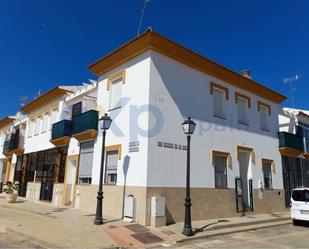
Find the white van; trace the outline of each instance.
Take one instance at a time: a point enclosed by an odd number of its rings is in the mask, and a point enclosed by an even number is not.
[[[293,221],[294,226],[295,225],[299,224],[299,221],[309,221],[309,188],[295,188],[297,189],[293,189],[291,196],[291,205],[290,203],[291,211],[291,217]]]

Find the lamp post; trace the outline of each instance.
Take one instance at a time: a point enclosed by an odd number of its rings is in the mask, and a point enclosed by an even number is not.
[[[196,124],[190,117],[182,123],[183,128],[184,132],[187,137],[187,158],[186,179],[186,188],[185,207],[184,228],[182,233],[186,236],[192,236],[194,233],[192,229],[191,220],[191,207],[190,186],[190,140],[192,135],[193,135],[196,125]]]
[[[106,114],[102,117],[101,117],[99,121],[100,129],[103,131],[102,144],[103,149],[101,159],[100,175],[99,182],[99,189],[97,195],[97,202],[96,215],[94,223],[95,225],[99,225],[103,224],[102,210],[103,200],[103,176],[104,166],[105,146],[105,140],[106,132],[109,128],[112,122],[112,119]]]

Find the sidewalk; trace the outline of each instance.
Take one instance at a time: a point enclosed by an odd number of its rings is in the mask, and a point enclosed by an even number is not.
[[[115,242],[105,233],[103,231],[103,227],[93,225],[94,215],[90,214],[82,213],[72,209],[55,207],[48,204],[39,204],[24,200],[19,198],[17,203],[11,204],[7,204],[5,197],[0,196],[0,233],[4,231],[19,233],[28,239],[38,242],[41,246],[49,248],[86,248],[110,248],[116,246]],[[104,222],[112,222],[111,217]]]
[[[177,243],[188,242],[194,240],[233,233],[234,233],[275,226],[279,226],[291,223],[290,214],[289,212],[280,212],[282,213],[249,215],[241,217],[234,217],[222,219],[214,219],[194,221],[192,223],[192,227],[195,234],[191,237],[187,237],[182,235],[183,223],[178,223],[164,227],[160,228],[162,232],[173,235],[174,239]]]
[[[84,213],[74,209],[53,206],[49,203],[35,202],[29,201],[19,197],[17,203],[8,204],[5,197],[0,195],[0,233],[9,232],[17,233],[26,239],[35,242],[43,247],[50,248],[111,248],[115,247],[136,248],[143,248],[159,246],[163,244],[174,244],[170,237],[159,230],[146,227],[134,223],[126,222],[120,219],[105,216],[104,225],[99,226],[93,225],[95,214]]]
[[[138,224],[126,222],[122,220],[111,217],[105,217],[104,225],[98,226],[93,224],[95,214],[85,213],[70,208],[56,207],[48,203],[41,203],[28,201],[19,197],[17,204],[7,204],[5,197],[0,195],[0,234],[6,231],[18,233],[29,240],[37,242],[40,246],[50,248],[111,248],[115,247],[136,248],[144,248],[175,245],[176,243],[184,243],[195,240],[233,233],[274,226],[278,226],[291,223],[289,213],[264,214],[241,217],[235,217],[223,219],[214,219],[195,221],[192,224],[195,235],[191,237],[182,236],[183,223],[178,223],[160,228],[145,227]]]

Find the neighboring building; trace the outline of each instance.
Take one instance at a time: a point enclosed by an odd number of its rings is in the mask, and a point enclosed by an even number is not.
[[[4,155],[8,149],[12,127],[12,122],[13,124],[14,120],[12,117],[6,117],[1,120],[0,121],[0,192],[2,192],[3,185],[8,179],[7,165],[8,161],[6,156]]]
[[[279,120],[280,130],[279,137],[280,147],[279,149],[281,153],[282,157],[283,179],[286,201],[286,206],[288,206],[290,202],[290,198],[291,190],[297,187],[309,187],[309,111],[302,110],[289,108],[282,108],[280,111]]]
[[[98,132],[98,118],[107,112],[114,121],[106,136],[104,182],[104,214],[121,218],[125,216],[133,217],[139,224],[150,225],[154,222],[167,223],[183,221],[184,211],[186,152],[186,140],[181,124],[189,115],[198,125],[192,138],[191,157],[192,220],[234,216],[239,212],[269,212],[285,210],[282,176],[281,157],[278,148],[278,123],[279,105],[286,97],[257,83],[249,78],[236,73],[150,30],[94,63],[89,68],[98,78],[98,82],[82,88],[55,88],[22,108],[23,114],[27,117],[22,166],[23,174],[16,174],[28,177],[23,186],[27,186],[26,193],[27,198],[52,201],[55,205],[65,204],[81,210],[95,212],[102,150],[102,134]],[[162,217],[154,217],[152,197],[165,197],[165,202],[160,198]],[[133,199],[131,209],[127,204]]]
[[[95,83],[83,86],[59,86],[38,97],[31,102],[22,107],[23,114],[16,118],[12,126],[10,138],[10,144],[15,144],[7,149],[4,147],[3,152],[8,162],[6,169],[6,179],[10,181],[14,180],[19,182],[21,186],[20,195],[34,200],[51,201],[56,205],[65,204],[66,191],[70,191],[64,184],[66,176],[67,158],[78,157],[79,153],[79,139],[78,135],[92,127],[93,131],[97,131],[98,114],[96,110],[97,106],[96,101],[96,81]],[[95,117],[89,120],[89,117]],[[71,135],[75,136],[71,139]]]

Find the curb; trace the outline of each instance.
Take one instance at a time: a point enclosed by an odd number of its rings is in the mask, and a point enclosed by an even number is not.
[[[203,239],[206,239],[218,236],[221,236],[230,234],[242,232],[267,228],[279,226],[291,224],[291,220],[290,219],[285,221],[269,222],[263,224],[253,225],[249,225],[240,227],[233,229],[229,228],[221,229],[223,231],[218,230],[214,231],[215,230],[210,231],[213,233],[210,233],[196,237],[190,237],[181,239],[176,241],[176,245],[182,244],[186,244],[186,243]]]
[[[222,229],[233,228],[242,227],[247,226],[264,224],[277,222],[286,221],[290,220],[290,217],[272,217],[274,218],[259,220],[254,220],[254,219],[250,221],[235,223],[223,225],[217,226],[214,225],[214,226],[208,228],[207,231],[217,231]]]

